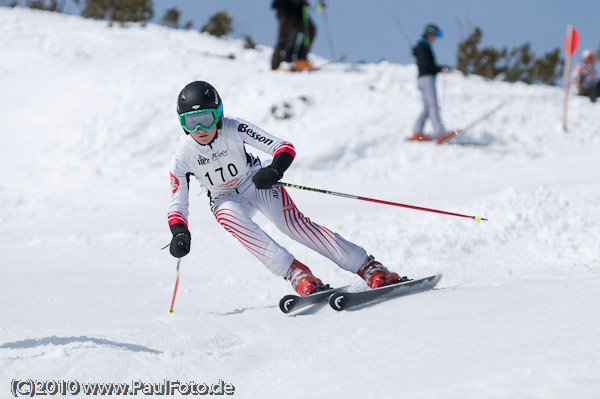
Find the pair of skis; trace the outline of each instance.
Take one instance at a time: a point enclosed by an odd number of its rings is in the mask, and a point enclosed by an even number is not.
[[[432,140],[416,140],[412,138],[407,139],[410,141],[428,141],[435,142],[438,144],[443,144],[448,142],[452,140],[458,136],[471,129],[475,126],[488,119],[505,105],[507,101],[503,101],[480,117],[472,122],[464,128],[460,129],[456,129],[446,132],[436,139]]]
[[[280,67],[276,70],[283,72],[312,72],[321,70],[324,67],[326,67],[332,64],[339,63],[343,62],[347,56],[343,55],[335,59],[326,61],[318,65],[314,65],[314,69],[296,69],[293,67]]]
[[[365,291],[353,292],[347,292],[348,286],[336,288],[332,288],[306,296],[290,295],[286,295],[280,300],[279,305],[281,311],[287,314],[300,309],[320,303],[328,299],[330,307],[337,311],[340,311],[359,306],[379,300],[389,299],[430,290],[434,288],[441,279],[441,275],[439,274],[423,278],[389,285]]]

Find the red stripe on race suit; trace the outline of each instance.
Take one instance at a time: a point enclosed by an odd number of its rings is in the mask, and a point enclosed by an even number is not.
[[[290,143],[286,142],[284,142],[275,147],[274,157],[278,155],[279,153],[284,152],[288,153],[293,156],[294,158],[296,154],[294,146]]]
[[[256,256],[260,255],[268,259],[273,260],[264,253],[258,250],[259,249],[263,251],[274,252],[242,237],[243,236],[260,243],[268,244],[254,236],[245,233],[234,227],[234,225],[251,233],[253,230],[238,223],[235,223],[225,217],[230,217],[237,220],[241,223],[244,221],[234,216],[235,212],[229,209],[222,209],[215,213],[215,216],[218,222],[243,245]]]
[[[343,258],[340,253],[324,234],[323,230],[330,234],[326,229],[312,222],[301,213],[297,208],[291,198],[281,186],[282,195],[284,204],[284,213],[286,220],[286,224],[291,233],[294,234],[290,227],[290,223],[293,225],[294,229],[300,237],[304,236],[316,246],[320,246],[328,252],[331,256],[335,257],[336,252],[338,258]],[[306,230],[308,230],[320,244],[317,244]],[[341,247],[342,247],[338,241],[330,235],[331,238]],[[306,229],[302,227],[302,223],[306,228]],[[334,254],[331,250],[335,251]],[[301,233],[298,228],[302,231]],[[323,238],[322,240],[319,236]]]
[[[240,219],[230,214],[222,212],[223,211],[232,211],[228,209],[224,209],[219,211],[214,215],[219,223],[223,225],[224,224],[221,220],[225,220],[231,224],[234,225],[238,226],[251,232],[253,230],[240,224],[234,222],[230,220],[224,219],[225,216],[228,216],[239,221],[239,222],[243,223],[244,222]]]
[[[188,228],[188,225],[187,220],[184,215],[179,212],[172,212],[168,214],[168,222],[169,226],[174,225],[172,224],[180,223],[184,224],[185,227]]]

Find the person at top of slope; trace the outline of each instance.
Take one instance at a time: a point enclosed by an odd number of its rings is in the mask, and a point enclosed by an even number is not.
[[[307,0],[273,0],[271,8],[275,10],[279,25],[277,41],[272,57],[271,64],[272,70],[277,70],[282,62],[294,63],[292,70],[298,71],[309,70],[313,70],[314,66],[308,60],[308,54],[313,43],[316,33],[316,28],[309,14],[309,4]],[[320,4],[324,7],[324,0]]]
[[[440,37],[442,37],[442,31],[436,24],[428,24],[413,50],[413,54],[416,58],[418,69],[418,88],[422,95],[423,109],[413,127],[413,134],[408,140],[421,141],[429,141],[436,139],[440,144],[454,135],[454,132],[446,132],[445,128],[440,116],[436,88],[436,74],[450,70],[448,66],[441,66],[436,63],[435,57],[432,48],[432,44]],[[433,126],[434,133],[432,137],[423,133],[424,125],[428,118]]]
[[[575,89],[578,95],[587,96],[590,98],[591,102],[595,102],[600,92],[600,80],[594,64],[595,62],[594,54],[589,50],[584,50],[580,61],[576,65],[573,72],[573,80]]]
[[[314,276],[310,269],[275,241],[252,220],[257,211],[261,212],[283,233],[331,260],[343,269],[359,275],[372,288],[409,279],[390,271],[362,248],[328,229],[310,220],[300,212],[283,186],[277,184],[296,156],[293,144],[274,136],[248,121],[237,118],[224,117],[222,100],[215,88],[207,82],[195,81],[185,86],[178,96],[177,109],[181,126],[186,134],[179,139],[172,156],[170,166],[171,190],[172,194],[168,211],[168,222],[172,235],[170,253],[175,257],[180,258],[188,254],[191,248],[191,234],[188,226],[189,184],[191,175],[208,191],[211,210],[217,221],[251,253],[274,274],[290,281],[296,292],[304,296],[326,288],[320,279]],[[260,160],[246,151],[246,145],[273,155],[271,164],[261,165]]]

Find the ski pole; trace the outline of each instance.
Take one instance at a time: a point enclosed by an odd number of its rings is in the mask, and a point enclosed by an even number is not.
[[[311,42],[310,35],[310,34],[309,11],[308,6],[303,6],[302,9],[302,13],[303,25],[304,33],[303,42],[304,46],[308,48],[309,47]]]
[[[444,73],[442,76],[442,92],[441,96],[442,98],[441,105],[440,109],[441,108],[440,112],[442,113],[442,117],[445,109],[444,103],[445,105],[446,86],[446,77]]]
[[[409,205],[393,202],[369,198],[348,194],[340,193],[322,189],[314,188],[292,184],[281,182],[279,182],[280,185],[297,189],[316,192],[324,194],[339,196],[347,198],[360,200],[395,206],[424,211],[467,218],[473,219],[479,222],[483,220],[486,221],[489,220],[480,216],[481,215],[472,216],[449,212],[427,208]]]
[[[181,258],[178,258],[177,263],[176,271],[177,275],[172,300],[170,311],[166,312],[170,314],[174,313],[174,304],[176,296],[176,292],[177,292],[180,275],[179,271],[181,262]]]
[[[476,125],[488,119],[489,118],[500,109],[508,102],[505,100],[498,104],[497,106],[490,110],[479,118],[475,120],[468,125],[463,129],[461,130],[464,131],[470,129]]]
[[[446,135],[438,139],[437,143],[442,144],[451,139],[459,135],[472,128],[478,124],[486,120],[491,117],[491,116],[505,105],[507,101],[502,101],[502,102],[482,116],[468,124],[466,127],[452,131],[453,135]]]
[[[321,13],[326,29],[330,51],[332,55],[332,59],[336,59],[337,58],[333,41],[333,38],[331,30],[328,19],[325,10],[324,0],[323,3],[319,2],[318,5],[317,11]]]
[[[402,32],[404,37],[409,45],[410,46],[412,46],[413,42],[407,33],[396,11],[394,9],[394,15],[396,23],[398,27],[401,31]]]

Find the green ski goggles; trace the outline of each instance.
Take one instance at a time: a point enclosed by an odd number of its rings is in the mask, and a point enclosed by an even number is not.
[[[180,123],[182,127],[186,132],[191,133],[195,132],[199,129],[206,130],[212,129],[217,123],[223,112],[223,105],[221,104],[216,108],[195,110],[183,113],[179,115]]]

